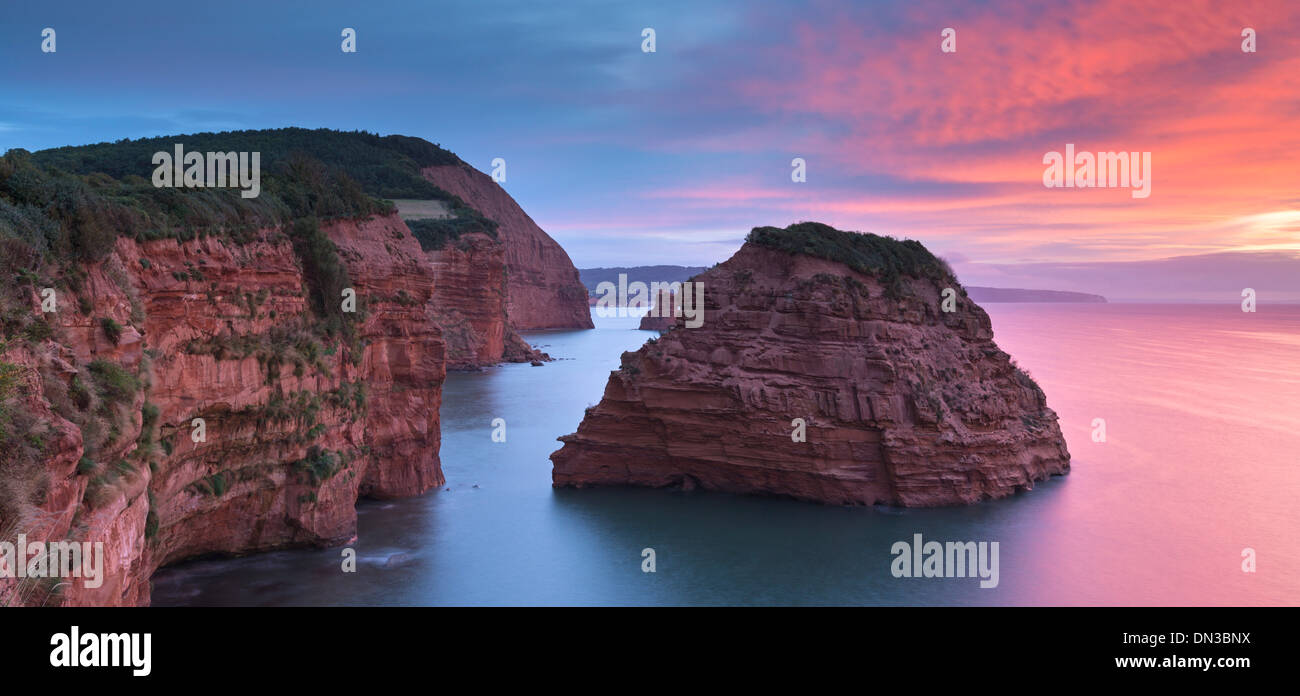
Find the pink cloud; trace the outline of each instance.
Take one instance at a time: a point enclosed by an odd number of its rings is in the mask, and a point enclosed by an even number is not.
[[[1293,158],[1300,149],[1300,6],[1289,2],[1222,3],[1205,0],[1172,4],[1109,0],[1102,2],[1003,3],[955,12],[929,2],[914,6],[898,28],[879,29],[867,11],[814,15],[792,28],[792,42],[772,49],[791,70],[747,77],[734,85],[738,99],[775,119],[770,127],[735,136],[736,148],[757,146],[759,138],[807,158],[822,176],[804,187],[757,186],[747,181],[648,192],[647,198],[671,198],[692,209],[750,207],[756,211],[802,214],[855,227],[933,238],[966,238],[972,247],[1004,258],[1061,237],[1060,227],[1070,227],[1071,242],[1119,257],[1155,257],[1178,251],[1230,249],[1253,239],[1279,240],[1276,229],[1226,233],[1231,221],[1294,207],[1298,182]],[[1041,186],[1044,152],[1063,149],[1067,141],[1087,151],[1151,151],[1153,162],[1153,196],[1135,202],[1124,189],[1054,190]],[[836,176],[887,175],[896,179],[971,184],[971,189],[939,194],[856,190],[835,183]],[[808,116],[838,127],[803,129],[782,142],[771,133]],[[957,28],[958,52],[946,55],[939,50],[941,28]],[[1259,53],[1242,53],[1240,32],[1247,25],[1258,31]]]

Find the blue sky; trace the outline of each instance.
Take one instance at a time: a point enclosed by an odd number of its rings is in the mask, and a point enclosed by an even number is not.
[[[194,3],[124,2],[54,2],[5,6],[0,24],[0,64],[5,66],[0,104],[0,150],[18,147],[29,149],[188,132],[295,125],[409,134],[442,144],[484,171],[498,155],[508,162],[507,190],[581,262],[634,262],[638,251],[613,248],[593,218],[571,214],[576,208],[618,210],[624,190],[632,186],[669,186],[697,168],[698,162],[656,149],[654,144],[682,129],[694,137],[723,124],[699,116],[672,95],[677,75],[699,69],[686,59],[691,46],[735,39],[737,4],[712,8],[705,3],[519,2],[252,2]],[[715,261],[735,247],[744,229],[711,230],[699,232],[729,238],[722,247],[684,250],[676,261]],[[640,30],[651,25],[664,37],[656,54],[642,54]],[[346,26],[358,30],[358,52],[342,54],[340,31]],[[41,29],[48,26],[57,30],[57,54],[40,53]],[[573,220],[569,234],[549,223]]]

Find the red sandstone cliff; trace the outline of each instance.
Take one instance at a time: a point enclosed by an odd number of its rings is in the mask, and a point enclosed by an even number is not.
[[[498,231],[504,244],[507,275],[507,314],[514,327],[522,331],[550,328],[592,328],[585,287],[580,283],[578,272],[565,251],[536,224],[503,189],[487,175],[465,164],[425,167],[421,173],[436,186],[458,197],[499,225]]]
[[[701,487],[712,490],[779,495],[834,504],[947,505],[1006,496],[1069,468],[1069,456],[1055,416],[1038,386],[995,345],[988,315],[968,299],[945,268],[935,278],[858,272],[839,262],[748,243],[731,259],[694,279],[704,284],[704,325],[687,329],[679,318],[676,328],[623,357],[623,367],[611,374],[602,402],[588,411],[576,433],[559,438],[565,445],[552,455],[554,486],[624,485]],[[847,234],[811,223],[786,229],[812,234],[812,247],[823,244],[817,234]],[[941,312],[941,294],[946,286],[959,289],[958,312]],[[806,421],[806,442],[792,441],[793,419]]]
[[[675,325],[677,317],[681,315],[682,309],[675,293],[670,290],[661,290],[656,297],[652,298],[652,308],[641,318],[638,329],[645,330],[667,331]]]
[[[479,232],[463,236],[439,249],[425,252],[432,263],[435,280],[433,303],[435,319],[442,329],[446,348],[448,368],[467,369],[502,362],[520,362],[548,359],[546,355],[533,349],[518,334],[508,316],[505,247],[500,241]]]
[[[435,319],[433,266],[397,215],[322,224],[321,229],[337,247],[357,296],[358,311],[351,335],[323,337],[309,329],[307,284],[291,243],[280,230],[261,230],[259,240],[235,245],[212,237],[188,242],[118,240],[106,261],[89,266],[80,291],[61,297],[51,339],[11,348],[5,358],[24,368],[27,406],[35,417],[54,426],[45,466],[43,503],[23,524],[29,540],[73,540],[105,543],[105,584],[92,590],[79,580],[48,595],[20,582],[0,582],[0,604],[31,602],[77,605],[148,604],[150,574],[161,565],[209,553],[245,553],[289,546],[342,544],[356,535],[357,496],[387,497],[415,495],[444,483],[439,461],[439,409],[445,369],[443,336]],[[86,395],[98,360],[120,366],[119,380],[139,382],[117,403]],[[121,432],[107,434],[89,412],[102,409]],[[76,425],[49,409],[57,401],[86,422]],[[195,418],[205,420],[206,440],[192,439]],[[104,317],[124,327],[116,338],[105,334]],[[82,458],[87,439],[97,444],[93,460]],[[66,403],[91,398],[86,408]],[[32,307],[39,314],[39,302],[33,290]]]

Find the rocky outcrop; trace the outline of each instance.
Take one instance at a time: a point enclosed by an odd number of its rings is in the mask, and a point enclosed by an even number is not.
[[[503,189],[487,175],[463,164],[426,167],[421,171],[425,178],[440,188],[454,195],[499,225],[498,231],[504,246],[507,275],[507,313],[513,326],[521,331],[554,328],[592,328],[586,290],[566,252],[535,223]]]
[[[651,314],[647,314],[641,318],[638,329],[643,330],[666,331],[673,327],[676,321],[674,317],[657,315]]]
[[[58,433],[47,445],[43,501],[24,526],[30,539],[104,542],[106,563],[104,586],[90,589],[80,580],[46,594],[13,583],[0,587],[0,602],[88,605],[147,604],[150,576],[159,566],[206,554],[240,554],[290,546],[342,544],[355,537],[357,496],[388,497],[415,495],[441,485],[439,411],[445,369],[443,335],[435,319],[433,266],[396,214],[322,224],[319,229],[335,246],[356,297],[357,312],[322,333],[312,309],[312,283],[286,231],[268,228],[239,243],[213,237],[187,241],[118,239],[108,259],[86,267],[80,289],[60,298],[51,338],[10,351],[5,358],[25,368],[29,406]],[[344,297],[323,297],[332,308]],[[32,307],[39,313],[39,301],[33,288]]]
[[[501,242],[483,233],[465,235],[439,249],[427,251],[436,279],[433,302],[436,322],[442,327],[449,369],[471,369],[500,362],[525,362],[548,359],[546,355],[534,349],[520,337],[508,318],[505,249]]]
[[[967,298],[946,267],[916,243],[837,231],[813,222],[782,229],[758,228],[734,257],[696,278],[704,284],[704,323],[693,330],[682,323],[634,352],[624,353],[622,367],[611,374],[604,396],[552,457],[554,486],[633,485],[699,487],[712,490],[777,495],[833,504],[949,505],[1012,495],[1051,475],[1069,472],[1069,456],[1055,416],[1038,386],[995,345],[988,315]],[[946,288],[954,288],[955,312],[941,311]]]
[[[651,298],[652,306],[640,320],[639,329],[644,330],[667,331],[675,325],[677,317],[681,315],[681,307],[675,293],[670,290],[661,290],[656,297]]]

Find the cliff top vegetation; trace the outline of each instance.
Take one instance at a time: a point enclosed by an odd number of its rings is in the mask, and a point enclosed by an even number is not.
[[[107,256],[117,235],[144,241],[166,238],[185,240],[211,235],[246,241],[260,228],[281,226],[310,216],[322,220],[365,217],[395,211],[391,197],[444,200],[455,217],[495,231],[496,225],[456,197],[422,178],[422,167],[462,163],[459,158],[435,144],[413,137],[317,129],[285,128],[281,129],[183,135],[56,148],[32,153],[17,148],[0,157],[0,243],[11,256],[66,259],[93,262]],[[239,187],[219,188],[156,187],[152,181],[154,152],[172,153],[177,144],[186,152],[260,152],[260,196],[244,199]]]
[[[843,231],[819,222],[800,222],[783,228],[768,226],[753,228],[746,238],[747,243],[793,254],[803,254],[842,263],[858,272],[875,276],[890,285],[903,276],[955,282],[955,277],[946,262],[935,256],[919,242],[912,240],[901,240],[869,233]]]

